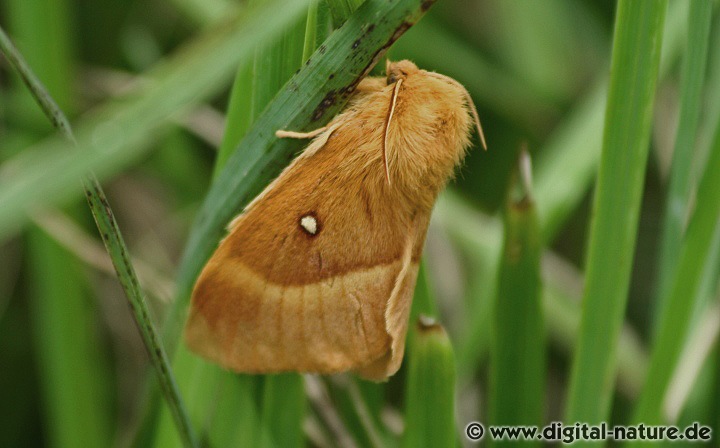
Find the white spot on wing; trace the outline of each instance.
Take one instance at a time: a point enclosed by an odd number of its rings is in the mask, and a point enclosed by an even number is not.
[[[308,232],[309,234],[314,235],[317,233],[317,221],[315,217],[311,215],[307,215],[302,217],[300,221],[300,225],[302,226],[304,230]]]

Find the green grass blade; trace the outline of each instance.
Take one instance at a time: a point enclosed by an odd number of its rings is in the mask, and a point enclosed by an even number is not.
[[[511,185],[504,214],[505,237],[493,315],[493,339],[491,349],[490,400],[490,423],[496,425],[542,425],[543,421],[546,360],[544,329],[541,298],[540,264],[541,240],[538,222],[529,184],[530,172],[522,174],[524,168],[521,164],[521,173]],[[507,441],[494,441],[495,446],[514,446],[519,442]],[[539,441],[529,441],[527,446],[539,446]],[[526,152],[521,157],[529,158]]]
[[[184,447],[195,447],[199,446],[177,386],[167,354],[148,310],[146,297],[141,289],[127,249],[114,216],[105,196],[97,181],[92,177],[85,182],[88,202],[97,226],[126,296],[152,364],[156,372],[161,389],[169,407]]]
[[[167,341],[177,341],[181,330],[181,315],[187,304],[195,278],[223,235],[225,226],[244,204],[257,194],[287,164],[294,154],[305,143],[287,139],[278,139],[273,135],[276,129],[306,130],[324,125],[345,105],[353,89],[384,53],[386,48],[423,15],[430,3],[417,0],[397,0],[393,2],[368,0],[350,18],[345,26],[333,33],[295,76],[287,84],[268,107],[236,149],[212,186],[197,216],[179,268],[178,299],[168,323]]]
[[[427,263],[423,257],[420,264],[418,275],[411,308],[410,321],[414,322],[422,315],[435,318],[439,318],[439,312],[432,288],[431,281],[429,277]],[[414,327],[409,330],[414,332]]]
[[[244,9],[241,15],[208,31],[147,74],[143,87],[120,101],[108,104],[91,113],[74,127],[78,151],[65,151],[69,144],[60,138],[49,139],[23,151],[13,162],[17,168],[0,179],[0,242],[17,231],[27,219],[31,210],[65,201],[81,192],[78,180],[86,173],[92,171],[102,180],[120,171],[138,159],[147,150],[147,146],[171,119],[219,91],[231,77],[241,61],[246,59],[257,44],[270,40],[305,11],[307,0],[297,1],[272,0],[260,7]]]
[[[455,361],[451,343],[443,327],[430,318],[422,318],[418,323],[410,323],[418,326],[413,343],[409,346],[408,373],[405,398],[405,431],[403,435],[402,446],[408,448],[445,448],[455,446],[456,439],[455,416],[455,394],[456,372]]]
[[[410,311],[409,322],[417,322],[421,315],[430,318],[437,319],[441,318],[433,288],[426,257],[424,255],[421,259]],[[411,344],[417,330],[417,326],[409,325],[407,337],[407,345]]]
[[[653,347],[649,370],[644,388],[635,413],[635,420],[649,424],[659,424],[663,422],[662,408],[670,380],[675,368],[688,334],[690,320],[706,270],[705,266],[710,258],[711,241],[718,225],[720,225],[720,178],[717,174],[720,169],[720,131],[717,131],[713,148],[702,179],[698,188],[696,205],[684,240],[678,251],[677,269],[671,284],[667,301],[667,309],[660,323],[656,341]]]
[[[657,289],[657,299],[655,313],[657,324],[665,306],[664,299],[668,297],[667,291],[671,284],[684,231],[691,195],[693,162],[696,152],[696,137],[703,95],[703,82],[706,69],[713,4],[712,0],[691,1],[688,18],[688,34],[681,75],[680,114],[670,173],[670,181],[666,199],[659,259],[659,273]]]
[[[602,152],[595,195],[588,256],[585,292],[579,342],[573,364],[566,416],[567,421],[597,423],[607,418],[611,401],[616,370],[615,355],[627,298],[649,142],[664,20],[667,7],[667,1],[637,2],[630,0],[622,0],[618,3]]]

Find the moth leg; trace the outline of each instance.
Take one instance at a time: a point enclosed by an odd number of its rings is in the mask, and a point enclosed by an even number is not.
[[[313,138],[319,136],[321,137],[315,142],[318,143],[318,148],[323,147],[327,142],[333,132],[339,127],[342,122],[339,121],[334,124],[322,127],[306,133],[282,130],[277,130],[275,134],[278,138],[296,138],[300,139],[305,138]]]
[[[328,130],[328,126],[324,126],[309,132],[300,132],[281,130],[277,130],[275,133],[276,137],[281,138],[293,138],[300,139],[309,138],[313,138],[319,135]]]

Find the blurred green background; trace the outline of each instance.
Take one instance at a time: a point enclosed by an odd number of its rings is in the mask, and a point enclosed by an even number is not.
[[[416,292],[410,342],[402,370],[380,386],[348,376],[232,376],[187,354],[166,339],[180,389],[201,443],[219,446],[470,446],[462,431],[468,422],[542,424],[562,420],[688,424],[697,421],[717,430],[720,420],[720,380],[718,284],[720,261],[719,189],[712,176],[720,154],[720,30],[714,1],[520,0],[440,0],[390,48],[387,58],[413,60],[419,67],[452,76],[468,88],[478,108],[489,149],[482,152],[477,142],[436,208],[426,244],[423,271]],[[0,24],[75,127],[82,156],[60,139],[7,59],[0,57],[0,446],[175,446],[180,439],[159,397],[143,343],[83,197],[79,175],[91,167],[99,176],[124,236],[157,325],[183,323],[171,310],[179,284],[193,280],[176,276],[196,214],[222,164],[274,96],[314,49],[363,2],[355,0],[307,2],[270,0],[2,0]],[[515,169],[522,146],[532,158],[532,180]],[[444,329],[415,328],[418,313],[434,316]],[[372,73],[383,75],[384,62]]]

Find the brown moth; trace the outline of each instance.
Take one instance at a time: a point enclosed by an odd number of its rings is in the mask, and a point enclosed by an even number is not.
[[[278,137],[315,138],[309,146],[229,225],[229,232],[204,268],[194,288],[190,313],[185,330],[185,341],[193,351],[233,371],[255,373],[291,371],[331,373],[353,370],[366,379],[382,380],[398,371],[402,360],[410,307],[429,219],[435,199],[466,154],[471,124],[475,122],[485,145],[475,107],[466,89],[449,77],[419,69],[410,61],[387,63],[387,78],[365,78],[359,85],[348,107],[325,127],[311,133],[277,132]]]

